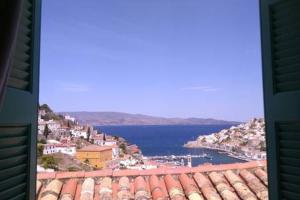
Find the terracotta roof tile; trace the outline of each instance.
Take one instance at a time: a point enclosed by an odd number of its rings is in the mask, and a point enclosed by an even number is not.
[[[41,196],[41,200],[53,200],[58,199],[58,198],[60,194],[61,188],[62,190],[63,183],[61,181],[54,179],[56,180],[51,181],[46,187],[44,191],[42,192]]]
[[[209,175],[210,180],[212,181],[215,186],[215,187],[224,200],[238,200],[240,199],[234,191],[234,190],[230,185],[223,175],[217,172],[211,172]]]
[[[112,183],[112,190],[113,198],[114,200],[117,199],[118,188],[118,184],[116,183]]]
[[[95,185],[94,199],[93,200],[111,200],[111,197],[110,199],[103,197],[105,198],[101,199],[99,195],[100,195],[99,192],[100,189],[100,185]]]
[[[201,173],[196,173],[194,176],[194,178],[198,186],[201,190],[203,194],[207,200],[222,200],[217,191],[214,187],[210,181],[206,176]]]
[[[165,197],[165,198],[169,198],[168,191],[167,192],[167,187],[166,186],[163,178],[160,178],[160,186],[162,189],[163,193]]]
[[[250,200],[257,200],[256,196],[253,193],[244,182],[240,177],[231,170],[229,170],[225,172],[225,176],[227,179],[237,192],[239,196],[243,199]]]
[[[160,182],[157,176],[153,175],[152,175],[149,180],[150,192],[151,190],[152,198],[155,200],[161,200],[165,199],[165,195],[163,191],[163,189],[160,184]]]
[[[39,191],[40,192],[42,185],[41,181],[37,181],[36,186],[36,193],[38,196]]]
[[[101,180],[101,183],[99,189],[99,195],[101,200],[111,200],[112,198],[112,179],[108,177],[105,177],[105,178]],[[97,189],[96,191],[98,191]]]
[[[260,200],[268,200],[268,191],[266,186],[255,176],[250,172],[247,170],[242,170],[240,173],[241,176],[246,182],[249,187],[256,195]]]
[[[258,199],[263,200],[267,200],[268,196],[267,185],[267,174],[265,170],[266,162],[249,162],[245,163],[218,165],[205,165],[193,168],[181,167],[176,168],[164,167],[152,170],[101,170],[90,172],[65,172],[39,173],[37,183],[37,196],[39,200],[55,200],[59,199],[64,200],[81,200],[121,200],[142,199],[165,200],[169,199],[174,200],[183,200],[187,199],[192,200],[239,200],[253,200]]]
[[[90,178],[86,178],[83,183],[82,185],[80,197],[80,200],[93,200],[94,194],[95,183],[94,179]]]
[[[184,190],[185,194],[189,199],[193,199],[202,200],[204,199],[199,190],[196,183],[195,183],[193,179],[191,179],[188,175],[184,174],[181,174],[179,177],[180,182]]]
[[[121,177],[119,181],[118,191],[117,196],[118,199],[130,199],[131,197],[130,189],[130,185],[129,178],[127,177]]]
[[[147,188],[147,184],[145,180],[142,176],[138,176],[140,177],[135,178],[134,184],[135,198],[136,199],[149,199],[150,197],[150,195]]]
[[[267,186],[268,186],[268,180],[267,173],[263,170],[259,168],[255,170],[255,173],[258,178]]]
[[[170,174],[166,175],[164,179],[165,181],[168,192],[171,199],[172,200],[174,199],[178,200],[185,199],[185,196],[183,190],[179,181],[174,179],[175,178],[170,175],[168,175]]]
[[[75,196],[75,200],[79,200],[80,198],[81,191],[82,185],[81,183],[77,185]]]
[[[61,193],[61,200],[70,200],[74,199],[76,191],[77,185],[77,180],[75,179],[71,179],[67,180],[65,184],[63,186]]]

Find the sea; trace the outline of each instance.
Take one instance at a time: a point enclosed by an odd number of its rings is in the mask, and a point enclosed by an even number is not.
[[[233,125],[135,125],[133,126],[96,126],[97,130],[105,133],[111,135],[119,136],[124,138],[129,144],[134,144],[138,145],[142,152],[144,156],[165,156],[176,155],[174,156],[183,155],[202,155],[207,154],[207,157],[193,158],[192,161],[192,166],[197,166],[205,163],[222,164],[240,162],[245,162],[239,159],[233,158],[217,150],[213,150],[201,148],[194,149],[182,147],[185,143],[191,140],[195,140],[198,136],[203,135],[207,135],[213,133],[219,132],[223,129],[228,129]],[[186,160],[183,161],[186,163]]]

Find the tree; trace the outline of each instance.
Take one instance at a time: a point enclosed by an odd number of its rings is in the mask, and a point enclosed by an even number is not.
[[[67,122],[67,127],[70,128],[71,128],[71,125],[69,119]]]
[[[44,145],[42,144],[37,144],[37,157],[39,157],[43,156]]]
[[[121,143],[119,146],[119,148],[123,151],[121,152],[126,153],[127,151],[126,152],[126,147],[125,143]]]
[[[41,110],[45,110],[46,113],[52,113],[53,112],[51,108],[46,104],[44,104],[40,106],[39,109]]]
[[[87,132],[87,141],[91,140],[90,139],[91,132],[90,127],[88,127]]]
[[[45,139],[43,138],[41,138],[38,142],[42,144],[46,144],[47,143]]]
[[[58,168],[58,163],[53,156],[46,155],[45,154],[42,158],[43,167],[47,169],[48,168],[54,169],[57,170]]]
[[[51,130],[48,128],[48,124],[45,125],[43,136],[44,135],[46,139],[48,138],[49,134],[50,132],[51,134]]]

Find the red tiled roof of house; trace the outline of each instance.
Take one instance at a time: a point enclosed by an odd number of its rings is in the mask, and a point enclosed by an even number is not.
[[[82,148],[76,151],[79,151],[77,152],[88,151],[98,151],[96,152],[100,151],[103,151],[111,149],[113,149],[109,146],[103,146],[93,145],[89,145],[87,146]]]
[[[176,200],[181,200],[191,199],[202,200],[206,199],[223,200],[257,200],[268,200],[268,185],[266,169],[266,161],[251,161],[253,162],[231,164],[213,165],[203,165],[191,168],[185,167],[172,168],[166,167],[148,170],[103,170],[88,172],[48,172],[38,173],[37,188],[37,199],[41,200],[55,196],[59,199],[66,200],[66,199],[81,200],[99,200],[104,199],[108,200],[131,199]]]

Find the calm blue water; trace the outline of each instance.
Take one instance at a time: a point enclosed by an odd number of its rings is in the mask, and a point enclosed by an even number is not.
[[[106,133],[112,135],[120,136],[126,139],[129,143],[133,144],[137,144],[140,148],[145,156],[166,155],[187,155],[189,154],[194,155],[206,153],[212,157],[212,161],[206,158],[193,158],[193,166],[209,162],[216,164],[226,163],[241,162],[241,160],[229,157],[223,154],[218,153],[218,151],[205,149],[190,149],[182,147],[183,144],[190,140],[195,140],[199,135],[203,135],[213,133],[231,127],[231,125],[182,125],[150,126],[100,126],[96,127],[98,130]]]

